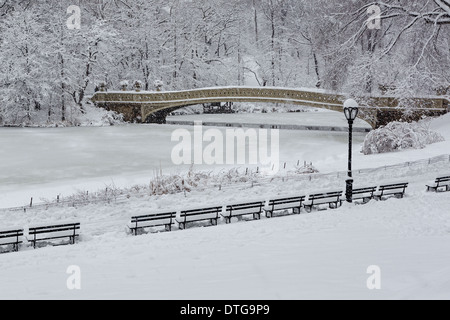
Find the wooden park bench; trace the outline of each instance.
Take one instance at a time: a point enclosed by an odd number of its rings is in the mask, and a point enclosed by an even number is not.
[[[374,195],[374,199],[381,200],[383,200],[383,196],[384,197],[394,196],[398,198],[403,198],[405,194],[406,190],[407,186],[408,188],[409,183],[398,183],[394,184],[391,184],[379,186],[378,192],[379,193]]]
[[[440,192],[439,191],[444,188],[446,189],[442,191],[448,192],[449,190],[450,192],[450,176],[445,176],[447,177],[443,177],[437,178],[434,185],[427,185],[427,189],[428,193],[430,191]]]
[[[176,212],[171,212],[169,213],[161,213],[153,214],[149,215],[137,216],[131,218],[131,225],[128,226],[132,232],[136,235],[138,234],[138,230],[152,227],[156,227],[165,226],[167,232],[172,230],[172,225],[175,223],[174,220],[176,217]]]
[[[274,214],[274,212],[292,210],[293,214],[300,214],[301,208],[305,200],[306,196],[301,196],[299,197],[293,197],[278,199],[270,200],[269,203],[268,208],[264,209],[267,218],[272,218]]]
[[[320,205],[327,204],[328,205],[330,209],[335,209],[342,205],[343,200],[342,202],[341,198],[343,194],[343,191],[340,191],[336,192],[331,192],[318,194],[314,194],[310,195],[308,200],[310,204],[305,204],[305,209],[309,212],[311,212],[314,206],[318,206]]]
[[[225,218],[226,224],[231,223],[231,219],[234,217],[241,217],[247,215],[253,215],[253,220],[258,220],[261,218],[261,214],[263,210],[264,204],[263,200],[262,202],[242,203],[244,204],[228,205],[226,208],[226,212],[221,214]]]
[[[222,211],[222,207],[212,207],[210,208],[181,211],[180,218],[175,219],[179,223],[179,228],[182,230],[186,228],[186,224],[191,222],[210,221],[212,225],[217,225],[220,213]]]
[[[27,240],[32,243],[34,249],[36,247],[37,242],[41,242],[51,240],[61,239],[68,238],[70,244],[75,244],[76,239],[79,235],[78,230],[80,230],[80,223],[72,223],[70,224],[66,224],[50,226],[32,227],[29,228],[29,235],[31,239]]]
[[[365,203],[366,203],[375,198],[374,197],[377,187],[365,187],[367,188],[363,188],[353,189],[352,195],[353,193],[352,200],[355,201],[362,200],[364,204]]]
[[[12,245],[13,246],[13,250],[11,250],[16,252],[19,251],[19,247],[22,242],[21,239],[24,233],[24,229],[17,229],[19,230],[0,231],[0,246],[8,246]]]

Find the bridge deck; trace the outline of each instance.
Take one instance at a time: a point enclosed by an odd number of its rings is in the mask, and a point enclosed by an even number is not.
[[[280,103],[328,109],[341,112],[346,96],[328,91],[317,89],[303,89],[260,87],[219,87],[178,91],[156,92],[139,92],[123,91],[97,92],[91,99],[96,105],[125,114],[128,120],[139,117],[144,122],[151,116],[156,114],[161,119],[177,108],[205,103],[226,102]],[[364,99],[366,103],[361,103],[361,111],[359,117],[368,122],[375,128],[393,120],[400,120],[403,116],[403,109],[399,107],[398,98],[384,96]],[[417,118],[423,115],[436,115],[446,113],[448,109],[448,100],[442,97],[420,97],[409,100]]]

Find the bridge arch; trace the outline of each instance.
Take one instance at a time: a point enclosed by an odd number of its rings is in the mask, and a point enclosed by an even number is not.
[[[232,102],[279,103],[305,106],[332,110],[342,112],[346,96],[323,90],[260,87],[220,87],[178,91],[156,92],[141,92],[121,91],[97,92],[91,99],[97,106],[116,111],[125,115],[125,120],[144,122],[150,121],[159,123],[164,122],[166,116],[175,110],[183,107],[207,103]],[[370,98],[371,106],[362,106],[358,117],[366,121],[374,128],[396,119],[400,119],[403,115],[403,111],[397,108],[398,102],[395,98],[387,97]],[[418,104],[425,107],[418,108],[416,113],[418,118],[424,114],[441,114],[446,112],[445,99],[433,98],[416,98]]]

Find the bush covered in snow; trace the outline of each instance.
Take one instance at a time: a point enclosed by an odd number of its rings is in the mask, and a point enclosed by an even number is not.
[[[319,173],[319,170],[313,166],[312,161],[311,163],[303,162],[305,163],[301,166],[296,166],[295,170],[295,174],[300,174],[298,175],[307,174],[312,174]]]
[[[123,115],[117,113],[113,111],[108,111],[102,108],[98,108],[90,104],[86,104],[84,107],[85,112],[74,115],[70,123],[63,126],[76,126],[87,127],[94,126],[92,127],[108,126],[119,125],[124,123],[123,119]]]
[[[315,173],[319,171],[310,164],[305,163],[305,166],[296,166],[294,171],[289,171],[268,177],[257,169],[248,169],[242,170],[235,168],[218,172],[210,172],[196,171],[191,167],[188,172],[180,174],[169,174],[165,175],[161,172],[156,174],[147,185],[137,185],[127,188],[118,188],[114,184],[106,186],[106,188],[92,192],[87,192],[81,190],[74,194],[63,197],[61,196],[56,200],[44,199],[40,199],[46,207],[63,205],[74,206],[80,206],[87,205],[91,203],[118,201],[133,198],[140,198],[148,196],[158,196],[181,193],[188,193],[194,190],[200,191],[210,188],[218,188],[220,191],[222,188],[233,187],[237,183],[243,183],[260,184],[266,179],[270,179],[270,183],[278,179],[285,179],[285,175],[294,176]]]
[[[394,122],[390,123],[386,126],[373,131],[367,135],[363,145],[363,153],[366,155],[391,152],[399,150],[410,149],[422,149],[427,145],[443,141],[445,140],[441,134],[430,130],[430,119],[425,119],[418,122],[409,123],[401,122]]]

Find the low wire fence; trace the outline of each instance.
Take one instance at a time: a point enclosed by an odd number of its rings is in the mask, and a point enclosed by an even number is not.
[[[166,194],[188,193],[193,190],[210,190],[215,189],[221,191],[233,190],[237,188],[246,189],[276,183],[300,182],[304,183],[326,181],[341,181],[347,178],[347,171],[341,171],[326,173],[313,173],[314,166],[298,162],[281,164],[280,172],[273,176],[266,176],[260,173],[260,168],[250,169],[246,168],[244,172],[234,169],[218,175],[202,172],[189,172],[184,176],[174,175],[157,177],[147,185],[136,185],[130,188],[121,188],[110,186],[95,192],[81,191],[66,197],[58,196],[51,200],[43,199],[35,203],[31,197],[30,203],[24,206],[0,209],[1,212],[10,212],[25,211],[35,209],[47,209],[53,207],[79,207],[94,204],[100,204],[123,203],[128,201],[132,198]],[[381,174],[392,178],[403,175],[407,172],[433,167],[440,170],[446,170],[445,174],[450,174],[450,155],[442,155],[436,157],[374,168],[358,169],[353,171],[353,177],[358,178],[365,178],[369,179]],[[306,169],[305,172],[299,173],[297,169]]]

